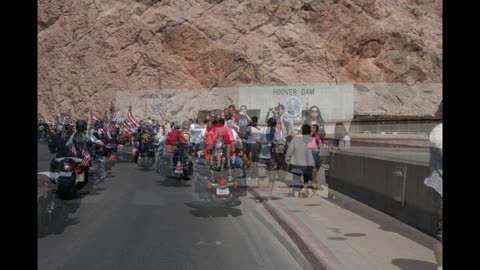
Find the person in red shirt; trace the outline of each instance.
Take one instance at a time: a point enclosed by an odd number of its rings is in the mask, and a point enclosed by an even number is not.
[[[204,156],[206,160],[211,160],[211,152],[212,154],[216,143],[214,142],[215,138],[215,129],[218,125],[218,120],[214,119],[211,124],[208,125],[205,132],[204,141],[204,148],[205,156]]]
[[[223,142],[227,145],[230,150],[232,155],[235,155],[235,150],[233,146],[234,138],[233,133],[231,128],[227,126],[225,126],[225,121],[222,117],[221,119],[220,117],[218,127],[216,130],[217,134],[217,138],[219,138],[221,135],[223,139]]]
[[[187,141],[184,135],[180,130],[180,126],[177,124],[174,125],[174,130],[170,131],[167,136],[167,138],[165,142],[165,151],[169,153],[173,153],[173,157],[172,161],[174,165],[175,164],[177,159],[176,155],[180,152],[176,151],[177,147],[183,147],[183,149],[188,149]],[[184,151],[183,154],[185,162],[188,163],[189,159],[189,157],[187,151]]]
[[[226,153],[227,166],[230,166],[230,156],[235,156],[234,142],[233,133],[231,129],[225,125],[225,121],[222,117],[218,121],[216,119],[207,129],[204,144],[205,142],[205,147],[206,153],[205,158],[210,160],[210,165],[213,166],[214,157],[213,152],[219,142],[223,143],[224,147],[226,147]]]
[[[171,131],[167,134],[167,139],[165,140],[165,144],[168,145],[170,145],[170,151],[168,149],[167,152],[170,152],[171,151],[171,147],[172,145],[176,145],[179,142],[184,144],[186,141],[185,137],[181,131],[180,132],[180,127],[179,125],[175,125],[175,129]]]
[[[180,126],[179,125],[175,125],[175,128],[167,134],[167,138],[165,142],[166,147],[165,150],[170,153],[172,152],[172,146],[176,145],[179,142],[183,144],[187,143],[186,142],[186,140],[183,134],[180,130]]]

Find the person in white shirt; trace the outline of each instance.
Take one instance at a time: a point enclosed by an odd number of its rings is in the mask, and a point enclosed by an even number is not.
[[[262,133],[260,128],[256,125],[258,125],[258,119],[256,116],[252,116],[254,117],[251,117],[252,121],[250,125],[250,126],[247,127],[246,132],[247,139],[246,144],[247,153],[250,162],[256,162],[258,158],[258,154],[260,146],[257,142],[258,141],[259,141]]]
[[[430,134],[429,138],[431,146],[430,149],[430,175],[425,179],[424,183],[435,191],[435,203],[438,213],[437,231],[436,235],[439,242],[434,242],[434,251],[438,266],[437,269],[441,270],[443,267],[443,196],[443,144],[442,140],[443,128],[443,124],[441,123],[434,127]]]
[[[258,158],[258,162],[254,163],[256,169],[255,174],[258,186],[258,197],[261,202],[263,200],[262,195],[262,190],[265,182],[268,185],[266,201],[267,200],[271,199],[275,179],[278,179],[278,175],[277,171],[269,171],[272,165],[272,143],[274,139],[276,122],[275,118],[269,118],[267,121],[267,127],[263,128],[261,134],[260,138],[257,142],[260,146]]]
[[[239,153],[243,149],[243,145],[242,140],[237,132],[236,132],[235,128],[231,128],[233,134],[234,142],[235,153]],[[234,158],[232,159],[233,165],[234,167],[239,168],[241,169],[243,173],[242,176],[243,177],[247,176],[246,175],[244,168],[244,165],[243,161],[240,156],[237,155],[239,154],[236,154]]]

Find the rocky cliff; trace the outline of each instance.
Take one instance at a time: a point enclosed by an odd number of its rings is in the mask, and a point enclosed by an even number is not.
[[[405,85],[409,90],[392,93],[367,87],[357,89],[355,110],[360,112],[379,111],[388,114],[392,106],[402,106],[403,113],[414,114],[422,107],[422,100],[427,100],[433,109],[441,101],[441,91],[424,90],[414,86],[420,83],[442,83],[442,1],[436,0],[187,0],[38,0],[38,96],[39,112],[48,115],[73,111],[76,117],[84,117],[90,108],[99,115],[108,109],[108,105],[118,91],[140,91],[152,89],[185,89],[263,85],[267,86],[297,84],[330,83],[392,83]],[[379,95],[389,102],[362,102],[362,98],[370,100]],[[417,97],[417,105],[404,101],[404,95]],[[177,97],[176,102],[189,102]],[[209,100],[199,100],[207,105]]]

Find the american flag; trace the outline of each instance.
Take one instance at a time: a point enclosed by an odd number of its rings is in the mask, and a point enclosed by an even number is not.
[[[123,131],[126,136],[134,134],[139,126],[140,126],[140,122],[133,116],[132,109],[131,105],[130,104],[129,109],[125,122],[124,120]]]
[[[77,152],[75,146],[72,145],[70,148],[71,152],[76,156],[77,156]]]
[[[91,122],[92,120],[95,125],[98,121],[102,121],[97,117],[96,117],[94,113],[90,111]]]
[[[91,121],[93,121],[95,129],[96,128],[101,130],[103,134],[107,134],[103,121],[97,117],[96,117],[94,113],[90,111]]]
[[[62,124],[62,126],[65,122],[65,120],[63,116],[59,114],[58,113],[55,119],[57,121],[55,121],[57,125],[60,124]]]
[[[115,136],[117,132],[115,127],[117,122],[117,119],[115,107],[113,103],[113,101],[111,101],[110,106],[110,124],[111,122],[110,133],[113,135],[111,136]]]
[[[67,114],[66,114],[62,117],[64,117],[64,124],[70,125],[70,123],[71,125],[73,121],[73,117],[71,113]]]
[[[54,125],[56,123],[55,118],[51,113],[50,118],[51,119],[49,124]]]
[[[104,125],[102,130],[109,140],[111,140],[112,139],[111,134],[111,126],[106,114],[104,114],[102,121]]]
[[[113,101],[111,101],[110,104],[110,120],[113,125],[115,125],[117,121],[117,119],[115,107],[113,103]]]
[[[82,149],[81,151],[83,155],[83,158],[81,162],[82,166],[87,167],[89,166],[90,158],[91,160],[90,153],[86,150]]]
[[[46,119],[44,118],[42,114],[38,114],[38,121],[40,124],[47,123]]]

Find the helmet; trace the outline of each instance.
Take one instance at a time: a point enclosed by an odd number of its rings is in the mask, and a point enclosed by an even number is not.
[[[182,127],[180,128],[188,130],[190,125],[189,121],[185,121],[182,123]]]
[[[57,124],[56,131],[58,132],[62,132],[64,128],[63,124],[59,124],[61,123]]]
[[[87,124],[85,120],[77,120],[76,123],[76,127],[77,131],[86,131],[87,129]]]
[[[178,122],[172,122],[173,126],[173,129],[180,129],[180,126]]]

